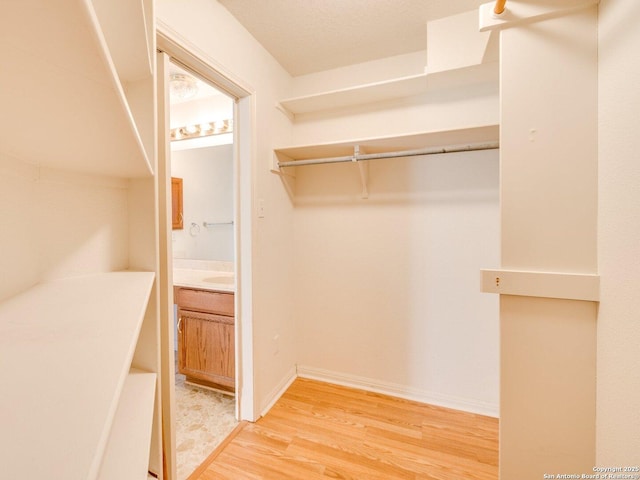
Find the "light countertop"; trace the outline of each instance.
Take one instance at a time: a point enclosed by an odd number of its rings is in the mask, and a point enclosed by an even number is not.
[[[235,276],[232,262],[174,259],[173,272],[173,285],[179,287],[185,287],[212,290],[226,292],[235,292]]]

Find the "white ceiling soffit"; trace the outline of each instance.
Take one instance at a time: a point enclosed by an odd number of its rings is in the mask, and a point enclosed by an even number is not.
[[[297,76],[426,49],[426,22],[475,9],[488,0],[218,0],[278,61],[293,76]]]

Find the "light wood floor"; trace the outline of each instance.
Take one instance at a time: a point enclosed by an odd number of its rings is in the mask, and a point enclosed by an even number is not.
[[[212,454],[190,479],[207,480],[230,479],[306,480],[325,479],[384,480],[401,479],[430,480],[498,480],[498,419],[442,408],[305,379],[297,379],[266,416],[253,423],[242,423],[231,437]]]

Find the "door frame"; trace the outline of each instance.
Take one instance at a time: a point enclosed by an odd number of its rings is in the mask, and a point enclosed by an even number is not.
[[[156,44],[158,52],[158,77],[163,76],[158,82],[158,88],[164,90],[158,92],[158,184],[165,186],[159,190],[159,196],[164,196],[165,206],[170,204],[170,165],[167,159],[170,151],[168,123],[168,89],[167,76],[169,60],[188,70],[230,96],[234,101],[234,179],[235,201],[234,208],[236,288],[235,296],[236,390],[236,417],[240,420],[255,421],[258,417],[255,401],[254,386],[252,291],[252,201],[253,195],[255,119],[255,96],[252,90],[199,49],[159,20],[156,26]],[[175,409],[175,390],[172,268],[171,229],[160,234],[160,263],[167,266],[161,269],[161,283],[167,291],[161,295],[161,337],[163,442],[167,479],[172,480],[176,476],[174,415]],[[169,212],[163,212],[161,201],[159,216],[163,219]]]

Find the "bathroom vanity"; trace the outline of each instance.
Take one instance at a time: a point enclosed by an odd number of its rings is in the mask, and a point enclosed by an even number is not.
[[[232,272],[190,269],[174,269],[174,300],[177,307],[177,347],[178,371],[186,376],[187,381],[231,393],[235,391],[235,338],[234,277]]]

